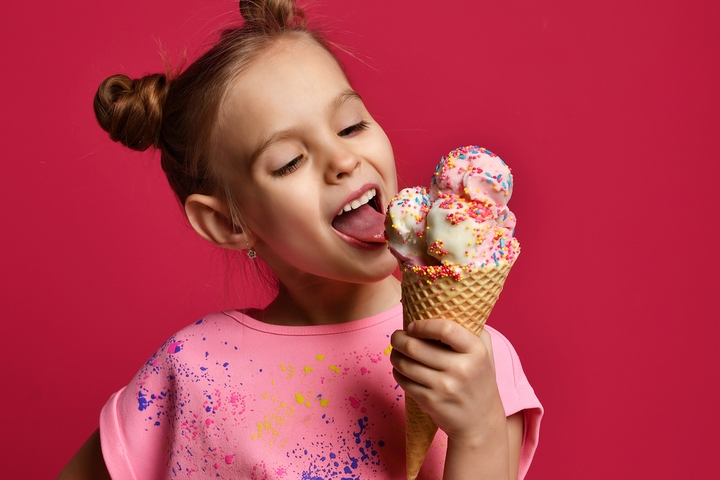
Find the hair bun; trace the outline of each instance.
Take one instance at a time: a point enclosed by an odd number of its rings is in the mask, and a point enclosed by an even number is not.
[[[124,75],[115,75],[107,78],[99,87],[94,100],[94,108],[96,117],[102,128],[109,133],[111,139],[135,150],[143,151],[152,146],[156,146],[162,123],[162,109],[167,92],[168,84],[164,75],[160,74],[153,74],[134,80]]]
[[[300,26],[304,25],[304,16],[301,10],[296,8],[294,0],[240,0],[239,5],[240,13],[248,24],[267,26],[285,27]]]

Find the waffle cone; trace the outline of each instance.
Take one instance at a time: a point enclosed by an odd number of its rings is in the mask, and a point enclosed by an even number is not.
[[[402,284],[402,299],[405,329],[414,320],[440,318],[451,319],[476,335],[480,334],[485,323],[500,294],[512,264],[505,264],[497,267],[485,268],[463,276],[461,280],[457,281],[450,277],[439,278],[430,283],[421,277],[404,270]],[[422,411],[414,399],[406,394],[406,465],[407,479],[412,480],[416,478],[438,428],[429,415]]]

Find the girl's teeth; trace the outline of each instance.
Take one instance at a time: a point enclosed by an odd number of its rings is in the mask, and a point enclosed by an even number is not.
[[[351,210],[356,209],[363,205],[367,203],[376,195],[376,189],[371,189],[364,194],[358,199],[352,201],[344,206],[342,210],[337,214],[339,215],[343,213],[343,212],[347,212]]]

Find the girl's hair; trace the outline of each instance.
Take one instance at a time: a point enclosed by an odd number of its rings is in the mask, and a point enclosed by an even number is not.
[[[293,36],[312,40],[329,52],[328,45],[318,33],[307,28],[304,15],[293,0],[241,0],[240,12],[245,21],[243,26],[222,31],[218,42],[176,77],[164,74],[153,74],[137,79],[131,79],[124,75],[113,75],[101,83],[95,96],[94,107],[97,120],[111,138],[134,150],[143,151],[153,146],[161,151],[161,164],[171,186],[181,204],[193,193],[225,195],[235,225],[242,224],[237,208],[221,173],[221,155],[213,150],[220,107],[231,84],[261,53],[282,37]]]

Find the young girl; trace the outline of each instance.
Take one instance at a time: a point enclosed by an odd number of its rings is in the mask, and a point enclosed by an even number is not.
[[[289,0],[256,0],[239,5],[246,25],[224,32],[218,43],[175,79],[153,74],[134,81],[120,74],[106,79],[97,92],[95,107],[99,122],[114,140],[139,151],[156,146],[170,183],[198,235],[221,247],[246,252],[249,262],[264,261],[278,278],[279,292],[264,309],[211,314],[173,335],[148,361],[128,385],[112,396],[101,412],[99,428],[65,468],[60,478],[240,478],[315,479],[404,478],[404,395],[412,395],[441,429],[429,451],[419,478],[524,478],[536,447],[542,409],[522,371],[516,353],[505,338],[488,326],[479,338],[448,320],[419,321],[403,332],[399,282],[392,274],[397,265],[383,238],[385,205],[397,190],[393,153],[388,138],[366,109],[323,39],[305,27],[303,13]]]

